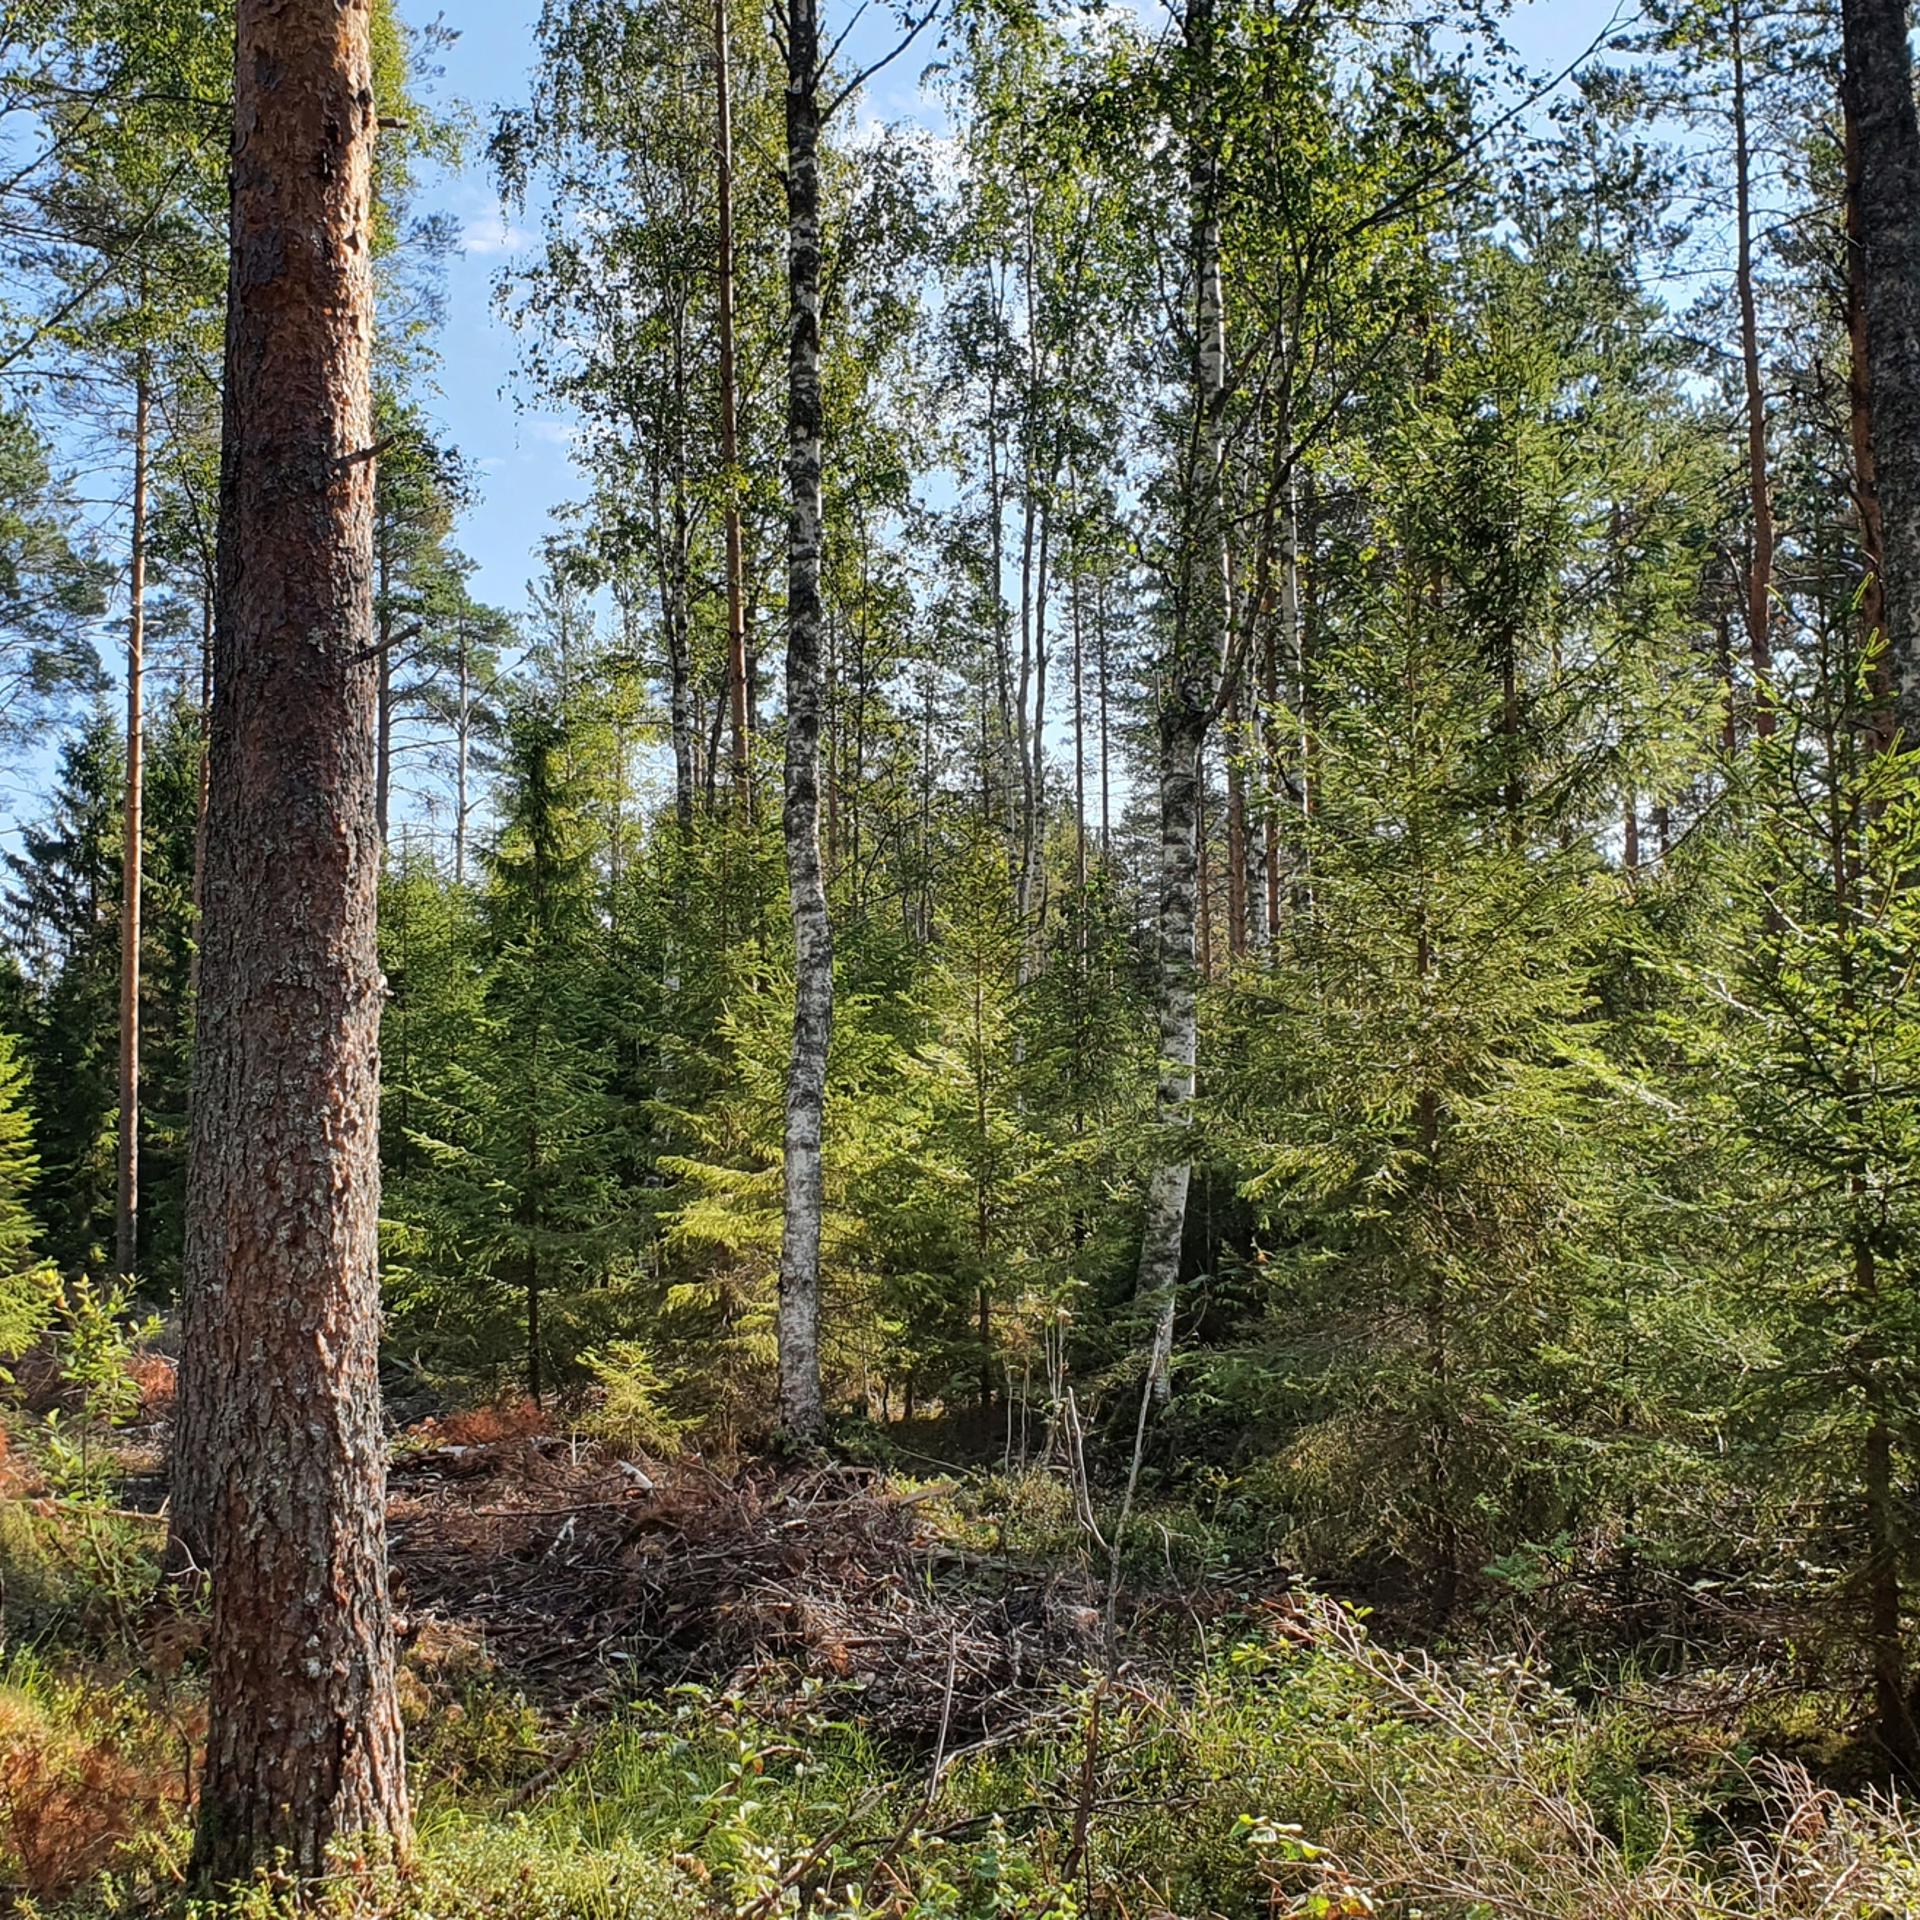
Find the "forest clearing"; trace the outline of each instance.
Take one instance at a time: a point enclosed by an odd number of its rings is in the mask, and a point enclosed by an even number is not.
[[[0,0],[0,1911],[45,1920],[1254,1920],[1920,1920],[1920,125],[1906,0],[1646,0],[1640,8],[1398,0],[473,0],[452,20],[398,0]]]

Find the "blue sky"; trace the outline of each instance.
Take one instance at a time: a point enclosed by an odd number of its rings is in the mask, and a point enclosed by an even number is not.
[[[479,564],[475,593],[500,605],[520,605],[553,509],[574,494],[564,420],[514,403],[514,337],[493,310],[492,285],[516,237],[503,223],[479,152],[463,173],[430,182],[427,203],[453,213],[465,238],[464,252],[450,264],[448,312],[435,410],[452,439],[477,467],[483,492],[462,533],[462,544]],[[461,32],[445,58],[444,95],[470,102],[486,126],[496,105],[524,100],[538,0],[462,0],[450,13]],[[1616,16],[1613,0],[1521,0],[1508,23],[1508,37],[1533,67],[1555,71],[1582,52]],[[918,47],[878,78],[867,109],[882,118],[918,117],[922,107],[916,77],[929,56]],[[884,47],[888,9],[873,7],[873,40]],[[420,0],[405,0],[406,10],[423,23],[440,10]],[[846,0],[827,0],[831,14]]]

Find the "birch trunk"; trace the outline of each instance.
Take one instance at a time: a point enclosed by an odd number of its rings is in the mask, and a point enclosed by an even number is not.
[[[790,0],[786,10],[788,72],[786,98],[789,305],[788,412],[788,571],[787,732],[783,824],[795,945],[795,1013],[785,1115],[782,1237],[778,1314],[780,1425],[791,1441],[811,1443],[824,1426],[820,1365],[820,1260],[824,1198],[823,1119],[833,1008],[832,941],[820,847],[822,412],[820,377],[819,25],[815,0]]]
[[[300,1879],[323,1874],[341,1842],[407,1844],[409,1822],[385,1556],[385,1446],[377,1383],[378,1043],[382,988],[374,936],[380,845],[375,813],[371,177],[376,128],[367,0],[321,7],[241,0],[238,16],[217,630],[204,939],[187,1200],[186,1300],[174,1521],[211,1553],[208,1725],[194,1868],[201,1879],[228,1884],[280,1859]]]
[[[1920,740],[1920,125],[1917,121],[1905,0],[1843,0],[1846,99],[1859,150],[1858,231],[1862,263],[1871,441],[1883,547],[1886,642],[1894,721],[1909,745]]]
[[[738,388],[735,345],[734,294],[733,144],[730,87],[730,35],[727,0],[715,0],[718,304],[721,457],[726,488],[724,522],[728,630],[728,686],[732,725],[731,752],[736,801],[743,817],[751,812],[750,724],[742,528],[738,492]]]
[[[1171,657],[1162,666],[1158,724],[1161,825],[1157,974],[1160,1065],[1156,1096],[1157,1155],[1149,1177],[1137,1287],[1140,1297],[1160,1299],[1160,1323],[1154,1347],[1155,1392],[1164,1397],[1190,1180],[1190,1126],[1197,1071],[1196,950],[1201,759],[1224,665],[1231,614],[1222,489],[1225,464],[1226,329],[1212,129],[1213,0],[1188,0],[1185,20],[1187,51],[1195,72],[1190,140],[1191,258],[1196,300],[1195,427],[1181,598]]]
[[[1149,1176],[1137,1286],[1141,1298],[1164,1296],[1155,1351],[1165,1353],[1181,1259],[1190,1175],[1190,1152],[1187,1130],[1197,1080],[1196,935],[1198,876],[1199,755],[1203,731],[1189,709],[1162,712],[1158,734],[1161,829],[1157,938],[1157,1012],[1160,1064],[1155,1098],[1159,1152]],[[1164,1396],[1163,1378],[1154,1389]]]

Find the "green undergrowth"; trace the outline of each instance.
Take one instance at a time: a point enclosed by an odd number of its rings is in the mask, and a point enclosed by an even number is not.
[[[1022,1732],[998,1745],[954,1743],[939,1755],[890,1751],[801,1691],[773,1718],[697,1688],[555,1726],[512,1692],[471,1676],[413,1704],[419,1850],[411,1873],[360,1872],[308,1899],[336,1920],[720,1920],[1001,1920],[1068,1920],[1068,1916],[1397,1916],[1399,1920],[1620,1920],[1903,1916],[1920,1910],[1916,1833],[1890,1804],[1838,1797],[1790,1766],[1756,1758],[1729,1729],[1676,1728],[1644,1708],[1581,1706],[1521,1663],[1439,1666],[1382,1652],[1351,1617],[1322,1607],[1272,1619],[1267,1632],[1201,1658],[1178,1682],[1088,1679],[1031,1705]],[[216,1904],[183,1893],[187,1814],[176,1783],[195,1728],[184,1693],[15,1658],[0,1689],[0,1875],[22,1915],[115,1920],[151,1913],[270,1920],[298,1903],[270,1881]],[[42,1832],[21,1834],[27,1753],[46,1777],[113,1785],[118,1832],[95,1795],[83,1883],[24,1894],[26,1838],[44,1875],[57,1858],[62,1801],[42,1791]]]

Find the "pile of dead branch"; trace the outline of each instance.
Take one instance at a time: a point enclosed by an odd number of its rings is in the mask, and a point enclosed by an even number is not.
[[[893,1494],[874,1470],[842,1465],[801,1471],[754,1470],[730,1482],[696,1464],[642,1465],[533,1431],[479,1442],[452,1441],[402,1452],[391,1473],[390,1535],[396,1590],[411,1635],[456,1633],[478,1641],[490,1664],[555,1704],[694,1681],[735,1692],[774,1712],[809,1680],[883,1736],[929,1744],[986,1737],[1022,1721],[1059,1680],[1079,1675],[1098,1652],[1098,1600],[1078,1577],[955,1552],[925,1524],[926,1496]]]

